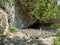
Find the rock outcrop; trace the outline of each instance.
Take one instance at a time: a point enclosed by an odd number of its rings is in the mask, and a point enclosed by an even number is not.
[[[52,38],[44,38],[46,39],[40,38],[40,40],[34,39],[21,39],[18,37],[17,37],[13,39],[8,38],[4,40],[4,44],[7,45],[53,45],[54,44],[54,40],[52,36]]]
[[[15,20],[14,24],[16,27],[21,29],[22,28],[26,28],[36,22],[36,19],[34,18],[33,17],[30,13],[30,10],[27,2],[27,6],[25,6],[25,5],[27,1],[28,0],[15,0]],[[24,7],[24,8],[23,9],[23,7]],[[22,10],[23,10],[23,11],[22,12]]]
[[[15,34],[15,37],[11,38],[8,35],[7,37],[6,36],[3,42],[5,45],[53,45],[54,44],[54,39],[55,37],[51,37],[51,36],[50,37],[45,37],[45,38],[40,36],[40,37],[33,36],[33,37],[29,37],[30,35],[28,36],[25,33],[26,33],[26,31],[23,30],[24,32],[21,31],[17,31],[16,33],[14,33]],[[41,34],[41,32],[40,33],[37,31],[36,32],[33,30],[33,31],[30,31],[30,33],[32,33],[31,35],[35,35],[36,34],[36,35],[42,35],[42,36],[45,36]],[[45,33],[45,32],[42,32],[42,33]],[[37,34],[37,33],[39,33],[39,34]],[[36,37],[35,39],[34,37]],[[27,32],[28,33],[28,31]],[[34,34],[34,33],[36,33]],[[25,32],[25,33],[24,32]],[[48,32],[47,32],[48,33]],[[48,34],[47,34],[48,35]]]

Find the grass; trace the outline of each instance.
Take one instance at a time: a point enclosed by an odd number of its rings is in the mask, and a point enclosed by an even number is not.
[[[60,45],[60,38],[56,38],[54,42],[54,45]]]

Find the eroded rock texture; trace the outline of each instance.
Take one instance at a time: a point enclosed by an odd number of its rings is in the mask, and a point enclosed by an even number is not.
[[[3,11],[4,10],[0,8],[0,32],[3,31],[2,33],[3,35],[3,32],[8,30],[9,26],[8,21],[8,15]]]
[[[31,16],[29,6],[30,8],[29,3],[29,1],[27,0],[15,0],[15,26],[18,28],[26,28],[36,22],[36,20]]]
[[[14,32],[15,36],[14,38],[6,37],[4,41],[4,44],[7,45],[53,45],[54,43],[54,38],[56,37],[52,37],[44,38],[44,36],[42,33],[44,33],[46,32],[44,31],[40,31],[40,34],[39,31],[35,31],[34,30],[30,31],[23,31],[25,32],[21,31],[17,31],[15,34]],[[29,36],[26,35],[25,33],[28,33]],[[42,35],[40,37],[37,35]],[[46,36],[47,35],[49,34],[44,35]],[[32,37],[29,37],[31,36],[32,34]],[[29,34],[29,32],[30,32],[30,33]],[[50,34],[51,34],[51,33],[50,32]],[[36,35],[35,36],[35,34],[36,34]],[[37,36],[37,37],[36,38],[36,36]],[[47,32],[48,33],[47,31],[46,34]]]
[[[0,45],[4,43],[3,42],[4,36],[3,35],[7,34],[5,33],[9,31],[8,27],[9,29],[9,27],[7,14],[5,13],[3,9],[0,8]]]
[[[30,7],[29,2],[28,0],[10,0],[8,1],[4,1],[2,2],[2,6],[0,6],[1,8],[4,7],[5,12],[8,13],[8,19],[10,23],[11,24],[15,26],[16,27],[21,29],[22,28],[26,28],[36,22],[36,19],[32,17],[34,16],[31,16],[30,11],[31,11],[29,7]],[[24,7],[24,8],[23,9],[23,7]]]

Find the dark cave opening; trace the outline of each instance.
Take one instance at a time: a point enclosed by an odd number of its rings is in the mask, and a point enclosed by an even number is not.
[[[50,26],[54,23],[41,23],[38,21],[36,21],[36,22],[28,27],[28,29],[38,29],[42,28],[42,30],[50,30],[52,28]]]
[[[28,27],[28,29],[40,29],[41,25],[38,21]]]

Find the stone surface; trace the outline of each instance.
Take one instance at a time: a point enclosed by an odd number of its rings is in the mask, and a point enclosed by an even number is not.
[[[52,31],[54,30],[48,30],[50,31],[46,30],[42,30],[32,29],[27,29],[23,30],[20,30],[20,31],[29,37],[33,38],[40,37],[44,38],[52,36],[56,35],[54,34],[56,33]]]
[[[36,19],[35,18],[33,18],[33,16],[28,13],[30,13],[30,11],[28,11],[29,9],[27,7],[23,8],[25,6],[27,0],[15,0],[15,22],[14,23],[15,26],[18,28],[22,29],[21,28],[26,28],[36,22]],[[21,12],[24,9],[25,11]],[[22,13],[24,12],[25,14]],[[24,4],[21,4],[24,3]],[[25,11],[27,11],[25,12]]]
[[[53,45],[54,44],[54,40],[51,38],[52,39],[48,38],[43,39],[45,38],[40,38],[40,40],[34,39],[20,39],[19,37],[15,37],[17,38],[11,39],[8,38],[4,40],[4,44],[7,45]]]
[[[44,39],[42,36],[43,36],[41,33],[40,34],[38,30],[36,31],[36,30],[31,30],[30,33],[33,33],[31,34],[32,35],[32,38],[30,37],[30,35],[28,36],[25,33],[28,33],[28,31],[26,32],[25,30],[23,30],[24,32],[22,32],[21,30],[16,32],[16,33],[14,33],[15,34],[15,37],[11,38],[10,37],[5,37],[4,42],[5,45],[53,45],[54,44],[54,39],[55,37],[52,37],[51,34],[50,37],[45,37]],[[36,36],[33,36],[33,35],[42,35],[42,36],[39,37],[37,36],[37,37]],[[43,31],[40,31],[44,33]],[[39,33],[39,34],[36,34],[36,33]],[[28,30],[28,29],[27,30]],[[34,33],[35,33],[35,34]],[[32,34],[33,34],[33,35]],[[48,34],[47,34],[48,35]],[[37,37],[38,37],[38,38]]]

